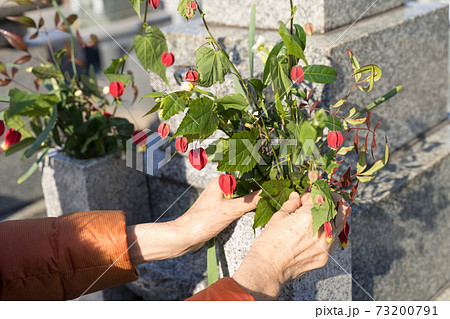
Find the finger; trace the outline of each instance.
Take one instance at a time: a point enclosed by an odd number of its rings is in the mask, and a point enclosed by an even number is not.
[[[234,199],[228,200],[226,200],[226,204],[228,208],[228,210],[234,213],[239,217],[246,213],[256,209],[258,203],[261,197],[259,195],[261,194],[261,190],[259,190],[252,193],[242,197]]]
[[[286,213],[290,214],[294,212],[301,207],[301,200],[299,194],[295,192],[292,192],[290,196],[288,201],[285,202],[280,210]]]
[[[348,203],[345,202],[343,203],[340,202],[340,204],[338,208],[338,213],[336,216],[335,220],[336,227],[336,231],[339,235],[344,228],[344,225],[346,220],[351,209]]]
[[[307,206],[311,207],[315,206],[313,205],[311,193],[305,193],[301,198],[301,205],[303,206]]]

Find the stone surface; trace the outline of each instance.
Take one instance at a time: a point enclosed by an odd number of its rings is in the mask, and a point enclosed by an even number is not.
[[[151,221],[151,212],[148,189],[146,179],[146,175],[125,166],[125,162],[116,156],[112,156],[89,160],[80,160],[68,157],[53,149],[41,165],[42,183],[48,216],[55,217],[64,214],[90,210],[122,210],[127,213],[127,224]]]
[[[294,6],[300,6],[295,17],[297,23],[303,25],[307,22],[313,22],[316,32],[322,33],[352,23],[358,19],[368,17],[402,5],[404,0],[379,0],[375,2],[371,0],[304,0],[300,1],[294,1]],[[248,28],[250,19],[252,5],[256,3],[256,24],[257,28],[266,29],[274,29],[278,30],[279,25],[278,20],[287,21],[290,17],[290,5],[289,1],[265,1],[243,0],[239,1],[239,11],[236,7],[236,2],[231,1],[209,0],[203,2],[203,10],[208,20],[216,24],[244,27]]]
[[[352,269],[354,279],[376,300],[429,300],[450,278],[450,246],[446,244],[450,226],[450,153],[450,128],[448,124],[414,145],[394,154],[385,170],[380,174],[375,183],[361,189],[359,196],[360,206],[354,206],[352,218]],[[369,296],[353,284],[353,300],[370,300]]]
[[[446,119],[447,91],[447,81],[448,47],[448,7],[443,4],[432,4],[409,2],[404,6],[374,17],[360,21],[348,30],[342,28],[309,38],[306,53],[310,64],[329,64],[338,71],[338,80],[329,86],[318,85],[316,91],[315,98],[322,101],[318,106],[329,107],[347,94],[354,84],[351,65],[346,49],[351,49],[362,65],[371,64],[378,64],[384,72],[380,81],[375,83],[375,88],[368,94],[357,91],[349,99],[343,110],[343,114],[354,105],[364,107],[396,86],[403,85],[403,90],[396,97],[379,107],[373,114],[372,123],[383,122],[378,131],[379,136],[388,135],[390,142],[391,150],[397,149],[419,135]],[[166,29],[167,35],[175,52],[182,52],[175,69],[186,70],[190,56],[205,40],[205,32],[199,22],[192,22],[186,25]],[[215,27],[211,30],[238,64],[248,60],[248,31],[239,28],[223,27]],[[268,46],[276,43],[280,38],[277,31],[257,31],[257,35],[264,35]],[[232,80],[229,76],[226,88],[233,90]],[[256,58],[256,68],[260,70],[262,66],[260,61]],[[424,54],[425,47],[433,47]],[[213,87],[213,93],[222,93]],[[417,81],[430,78],[434,81]],[[377,155],[382,155],[381,147]],[[416,34],[421,29],[420,36]]]

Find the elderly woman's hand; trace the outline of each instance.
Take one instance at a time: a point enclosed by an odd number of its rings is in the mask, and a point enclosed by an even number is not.
[[[129,253],[130,259],[133,265],[138,265],[149,261],[166,259],[178,257],[190,252],[200,249],[206,242],[227,227],[230,223],[239,218],[244,214],[255,209],[259,200],[258,191],[243,197],[234,199],[226,199],[219,186],[218,178],[212,180],[194,204],[187,212],[177,219],[173,221],[161,223],[152,223],[136,225],[127,227],[127,236],[129,247]]]
[[[260,191],[255,192],[243,197],[232,199],[226,199],[219,186],[218,177],[211,181],[191,208],[183,215],[174,221],[181,228],[183,228],[190,244],[189,251],[194,251],[199,249],[203,246],[205,242],[217,235],[231,223],[246,213],[256,209],[259,198]]]
[[[336,219],[332,222],[333,230],[333,240],[329,243],[322,228],[312,237],[312,219],[311,210],[313,206],[310,193],[305,194],[302,198],[296,193],[292,193],[288,201],[283,205],[281,210],[275,214],[261,234],[257,239],[233,278],[257,300],[268,300],[276,298],[283,284],[300,276],[312,270],[325,266],[338,241],[338,237],[344,226],[345,215],[351,213],[351,208],[339,195],[333,194],[335,202],[339,204]]]

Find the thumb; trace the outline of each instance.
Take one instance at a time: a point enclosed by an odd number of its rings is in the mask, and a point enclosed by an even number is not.
[[[237,215],[236,218],[240,217],[246,213],[256,209],[260,198],[261,190],[259,190],[239,198],[228,200],[226,200],[226,206],[228,210]]]

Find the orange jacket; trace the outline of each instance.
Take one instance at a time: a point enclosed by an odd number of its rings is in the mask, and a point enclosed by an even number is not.
[[[84,293],[89,293],[124,284],[139,279],[136,270],[129,260],[127,249],[125,214],[120,211],[93,211],[64,215],[57,218],[48,218],[31,220],[11,221],[0,223],[0,300],[66,300],[78,298]],[[230,278],[225,278],[194,296],[188,300],[254,300],[239,285]]]

